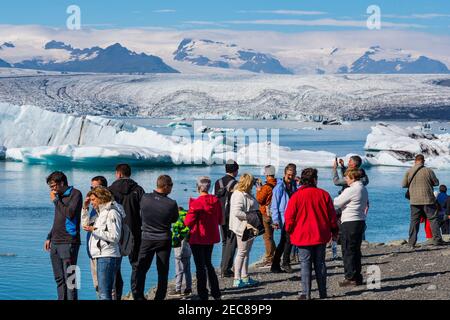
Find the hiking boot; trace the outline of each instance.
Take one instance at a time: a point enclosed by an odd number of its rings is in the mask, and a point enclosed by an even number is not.
[[[445,245],[448,243],[446,242],[441,239],[435,242],[431,242],[433,243],[430,245],[436,246],[440,246]]]
[[[181,298],[183,295],[181,291],[182,290],[173,290],[168,293],[168,297],[177,297]]]
[[[271,271],[273,273],[284,273],[286,272],[279,267],[281,266],[271,266],[270,272]]]
[[[255,264],[256,269],[257,268],[270,268],[272,264],[271,262],[267,261],[262,261]]]
[[[346,280],[343,281],[338,283],[339,287],[354,287],[358,286],[357,281],[353,280],[344,279]]]
[[[221,278],[229,278],[234,276],[234,272],[230,270],[228,270],[226,271],[221,273]]]
[[[192,289],[185,289],[183,293],[184,298],[185,297],[188,297],[192,295]]]
[[[287,273],[293,273],[294,271],[291,267],[290,265],[282,265],[281,268]]]
[[[243,278],[242,281],[246,286],[254,286],[259,284],[259,282],[255,280],[250,277],[246,277],[248,278]]]
[[[233,282],[233,288],[242,288],[246,287],[246,286],[243,281],[242,279],[235,279]]]

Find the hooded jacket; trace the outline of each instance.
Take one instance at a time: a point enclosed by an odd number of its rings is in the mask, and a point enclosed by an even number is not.
[[[273,191],[271,203],[272,219],[274,224],[277,224],[281,226],[285,224],[285,211],[287,207],[290,198],[283,178],[278,179],[275,187]],[[293,181],[290,186],[291,190],[290,190],[292,195],[297,189],[297,185],[295,181]]]
[[[324,190],[314,187],[303,186],[292,196],[288,204],[285,215],[286,222],[285,224],[286,232],[290,234],[291,243],[296,246],[312,246],[325,244],[329,242],[332,234],[337,235],[338,231],[337,218],[335,210],[333,205],[333,201],[328,193]]]
[[[46,239],[51,241],[53,244],[80,244],[80,222],[83,198],[81,192],[73,187],[69,187],[63,195],[57,195],[54,201],[55,211],[54,220],[52,228]]]
[[[189,209],[184,222],[185,225],[190,228],[189,244],[198,245],[212,245],[220,242],[219,226],[221,225],[223,217],[222,207],[219,199],[213,195],[205,195],[195,199],[190,199],[189,204]]]
[[[97,213],[98,214],[89,219],[89,213],[87,209],[83,209],[82,216],[84,221],[94,222],[95,231],[93,231],[89,241],[89,251],[93,259],[109,257],[121,257],[119,243],[122,231],[122,222],[125,218],[125,214],[121,206],[113,202],[110,202],[106,204],[100,205]]]
[[[115,181],[108,189],[110,190],[114,197],[116,202],[122,206],[124,210],[126,215],[125,222],[129,227],[132,233],[136,243],[138,243],[141,238],[141,231],[142,221],[140,215],[140,202],[144,193],[145,193],[144,189],[140,186],[133,180],[128,178],[124,178]]]

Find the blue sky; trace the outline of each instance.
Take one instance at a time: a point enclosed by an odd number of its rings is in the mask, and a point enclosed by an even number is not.
[[[381,8],[382,22],[391,28],[418,30],[438,34],[448,34],[450,30],[450,0],[370,0],[347,0],[343,1],[331,0],[304,1],[300,0],[230,0],[224,1],[188,0],[170,0],[166,1],[146,0],[111,1],[101,0],[38,0],[34,1],[24,0],[9,0],[5,10],[0,10],[0,24],[28,25],[34,24],[64,28],[67,17],[66,8],[73,3],[81,8],[83,28],[102,28],[159,27],[183,30],[190,29],[210,29],[215,28],[237,30],[266,30],[288,32],[349,30],[362,29],[357,24],[367,19],[366,9],[369,5],[376,4]]]

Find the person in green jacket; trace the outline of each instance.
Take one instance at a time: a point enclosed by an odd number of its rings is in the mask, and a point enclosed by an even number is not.
[[[172,247],[174,247],[176,268],[176,280],[175,289],[168,294],[169,297],[186,297],[192,295],[192,279],[190,262],[192,253],[188,241],[190,229],[183,224],[187,214],[187,211],[180,207],[179,210],[179,218],[177,222],[172,225]],[[183,294],[181,288],[182,288],[183,278],[185,279],[186,287]]]

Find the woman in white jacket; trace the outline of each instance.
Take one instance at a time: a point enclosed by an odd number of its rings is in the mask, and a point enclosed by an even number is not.
[[[232,194],[230,202],[230,212],[229,229],[236,234],[237,242],[237,251],[234,263],[234,280],[233,287],[239,288],[257,284],[257,282],[248,276],[249,255],[254,239],[243,241],[242,237],[247,226],[247,212],[254,210],[259,210],[259,205],[256,199],[251,193],[252,188],[254,184],[254,179],[252,175],[248,174],[243,174],[241,177]]]
[[[345,179],[349,187],[342,192],[340,196],[334,199],[334,206],[342,210],[340,232],[344,265],[345,281],[338,283],[342,287],[348,287],[362,285],[363,278],[361,272],[361,244],[366,225],[365,223],[368,207],[368,191],[360,180],[362,176],[361,170],[355,169],[352,170],[347,170],[345,174]]]
[[[100,300],[112,300],[112,293],[117,272],[119,270],[122,258],[120,251],[119,243],[122,231],[122,222],[125,215],[123,209],[114,202],[114,198],[110,191],[103,187],[97,187],[89,192],[83,206],[82,215],[83,229],[88,232],[92,233],[88,244],[91,256],[96,260],[99,297]],[[98,214],[89,219],[89,203],[90,203]]]

